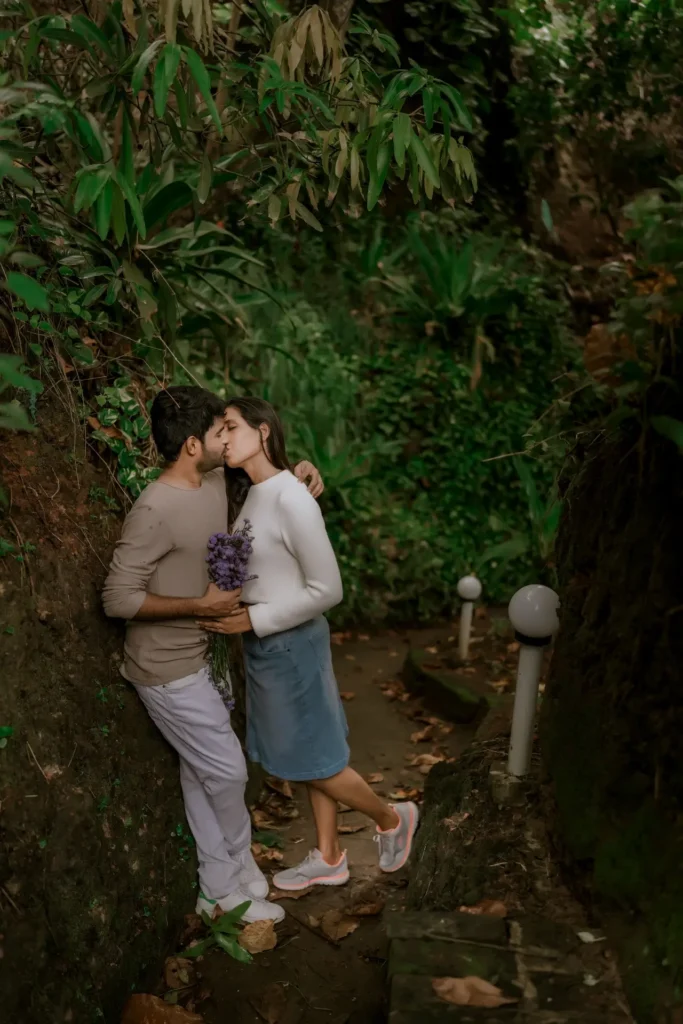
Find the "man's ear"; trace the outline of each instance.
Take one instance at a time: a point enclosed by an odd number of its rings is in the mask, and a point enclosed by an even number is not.
[[[183,447],[186,452],[191,458],[195,458],[201,453],[202,447],[201,442],[194,436],[189,436],[184,443]]]

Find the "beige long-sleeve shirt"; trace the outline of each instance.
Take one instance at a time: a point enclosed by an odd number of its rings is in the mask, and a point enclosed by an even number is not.
[[[116,546],[103,592],[103,604],[106,615],[128,620],[121,671],[125,678],[138,685],[159,685],[179,679],[198,671],[206,661],[207,635],[199,629],[194,619],[134,620],[148,592],[167,597],[201,597],[206,591],[209,581],[206,560],[208,539],[215,533],[227,531],[227,500],[223,468],[205,474],[200,489],[184,489],[159,481],[150,484],[139,497],[125,520],[121,537]]]

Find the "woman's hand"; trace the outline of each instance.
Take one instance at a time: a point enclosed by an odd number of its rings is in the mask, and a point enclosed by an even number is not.
[[[308,489],[312,496],[317,499],[324,492],[324,484],[321,475],[315,466],[310,462],[305,460],[297,464],[294,470],[294,474],[300,482],[305,483],[308,481]]]
[[[219,618],[203,619],[197,623],[200,628],[206,631],[230,635],[241,634],[252,630],[252,626],[248,610],[245,606],[227,615]]]

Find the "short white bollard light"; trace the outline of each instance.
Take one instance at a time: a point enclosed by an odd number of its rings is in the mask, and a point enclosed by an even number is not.
[[[467,660],[470,641],[474,602],[478,600],[482,592],[482,584],[476,576],[468,575],[459,580],[457,590],[459,596],[463,602],[460,619],[459,646],[459,655],[462,662]]]
[[[555,591],[543,585],[533,584],[521,588],[511,599],[508,610],[509,618],[520,646],[520,650],[508,762],[509,775],[519,777],[526,775],[530,769],[538,691],[544,648],[550,644],[559,626],[558,616],[559,598]]]

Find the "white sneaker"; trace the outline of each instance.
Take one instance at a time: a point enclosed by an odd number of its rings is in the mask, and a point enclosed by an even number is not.
[[[372,838],[379,844],[379,867],[384,872],[390,873],[400,870],[406,863],[411,853],[413,840],[419,821],[419,812],[416,804],[412,802],[403,802],[392,806],[399,818],[399,823],[393,830],[381,831],[378,827],[376,835]]]
[[[350,876],[345,851],[336,865],[330,865],[323,858],[319,850],[313,849],[299,865],[273,875],[273,883],[279,889],[286,891],[299,891],[314,885],[323,885],[334,886],[347,884]]]
[[[233,910],[243,903],[248,903],[249,905],[240,920],[245,924],[263,920],[271,920],[277,923],[285,918],[285,912],[283,908],[266,900],[252,899],[246,889],[238,889],[217,900],[211,900],[200,892],[196,906],[196,914],[206,912],[212,918],[217,906],[226,913]]]
[[[240,871],[239,876],[240,888],[248,892],[251,898],[260,899],[267,897],[269,890],[269,884],[264,874],[259,867],[254,858],[250,848],[247,848],[238,859],[240,864]]]

